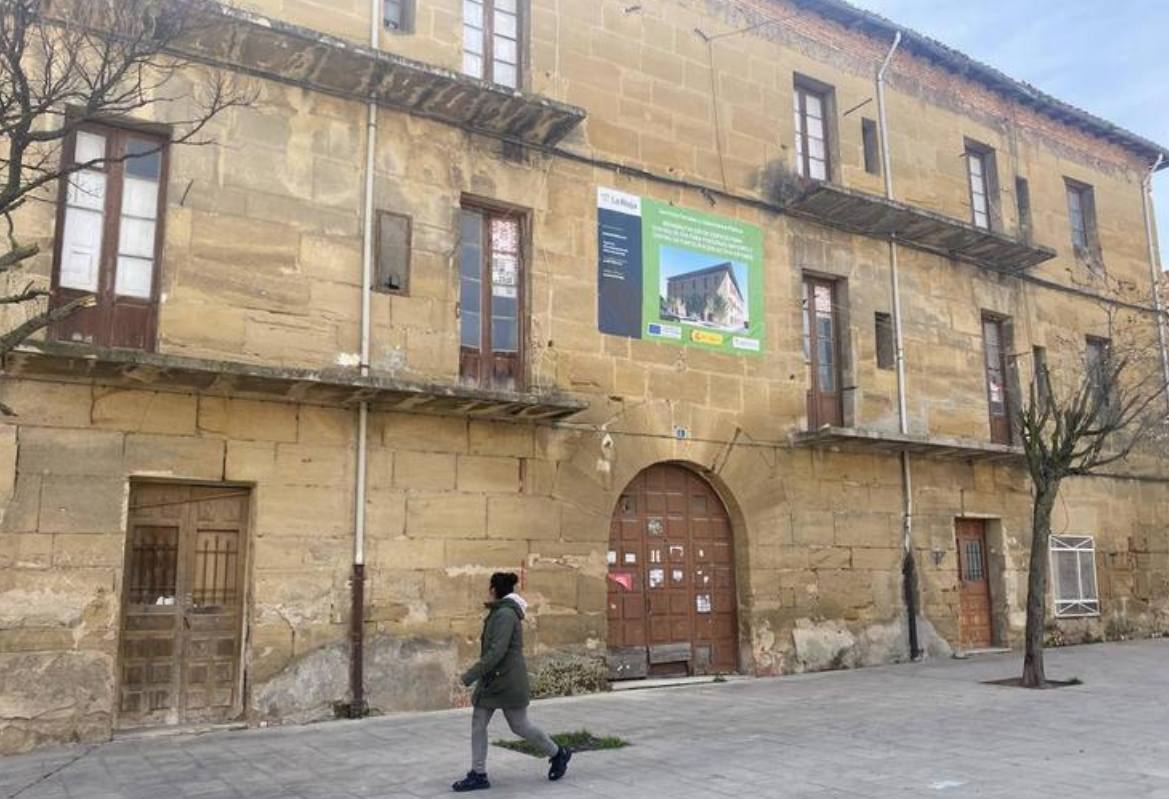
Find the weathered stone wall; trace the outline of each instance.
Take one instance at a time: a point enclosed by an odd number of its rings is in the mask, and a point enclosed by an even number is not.
[[[475,651],[485,579],[496,568],[522,570],[533,612],[528,640],[533,654],[604,651],[609,519],[621,491],[642,468],[674,460],[702,471],[725,499],[734,525],[743,671],[767,674],[886,662],[908,654],[901,584],[901,494],[895,456],[791,450],[786,436],[807,426],[799,296],[803,269],[848,281],[846,413],[858,428],[896,430],[895,376],[876,367],[872,314],[890,311],[887,245],[761,210],[731,197],[766,198],[766,176],[790,163],[792,71],[833,83],[841,111],[872,97],[872,71],[887,46],[804,13],[759,34],[722,39],[714,47],[723,153],[715,146],[709,51],[692,30],[731,31],[751,22],[722,4],[682,0],[641,3],[537,0],[531,22],[532,89],[588,108],[588,122],[563,145],[579,155],[623,161],[663,176],[726,186],[712,209],[703,193],[547,154],[505,158],[497,142],[384,109],[378,116],[375,206],[413,216],[410,296],[373,296],[373,369],[400,376],[454,381],[458,366],[456,223],[462,197],[484,197],[531,210],[528,384],[588,398],[591,408],[561,427],[398,414],[372,415],[368,497],[367,682],[371,703],[385,711],[439,707],[464,700],[452,679]],[[20,415],[0,429],[0,749],[107,735],[114,721],[118,635],[129,478],[235,481],[252,487],[246,712],[253,721],[325,718],[345,695],[355,449],[354,410],[62,383],[7,380],[0,397]],[[158,349],[165,353],[315,368],[356,366],[359,343],[363,106],[286,85],[258,82],[261,104],[225,115],[209,132],[219,144],[172,153]],[[969,213],[961,139],[966,135],[998,148],[1003,226],[1013,232],[1013,175],[1030,178],[1035,240],[1062,253],[1038,272],[1055,282],[1086,281],[1085,267],[1071,256],[1062,175],[1094,184],[1103,250],[1110,273],[1146,286],[1138,166],[1131,155],[1019,108],[907,55],[895,63],[888,92],[896,191],[903,200],[965,219]],[[765,230],[766,355],[740,358],[600,335],[596,328],[596,186],[608,186],[752,222]],[[1102,332],[1103,310],[1090,300],[905,249],[901,250],[910,418],[914,433],[989,438],[980,314],[989,311],[1013,317],[1016,353],[1047,345],[1053,362],[1072,360],[1084,334]],[[914,459],[914,546],[921,579],[923,642],[938,655],[958,641],[954,517],[990,519],[996,635],[1011,644],[1021,635],[1030,520],[1028,484],[1020,468]],[[1096,536],[1102,616],[1057,627],[1069,639],[1169,630],[1169,487],[1162,483],[1096,479],[1067,484],[1055,530]],[[450,67],[458,66],[459,2],[423,2],[416,35],[385,35],[387,49]],[[366,3],[256,0],[257,9],[355,41],[364,39]],[[839,182],[878,193],[881,179],[862,170],[859,116],[873,116],[871,104],[840,122]],[[52,213],[32,203],[20,221],[46,248],[32,269],[47,275]]]

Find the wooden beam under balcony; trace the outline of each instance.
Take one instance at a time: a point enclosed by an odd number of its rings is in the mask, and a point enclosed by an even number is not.
[[[1021,272],[1057,256],[1056,250],[1027,242],[925,209],[830,183],[791,177],[784,180],[781,204],[786,213],[852,233],[894,240],[907,247],[971,263],[991,270],[1012,273]]]
[[[180,55],[250,75],[363,102],[369,102],[513,142],[551,148],[565,137],[587,116],[583,109],[524,91],[514,90],[438,67],[215,2],[206,6],[214,24],[196,27],[196,32],[175,48]]]
[[[1021,465],[1024,457],[1023,450],[1019,447],[975,440],[941,436],[904,434],[862,429],[826,426],[816,430],[797,433],[790,438],[793,447],[849,452],[874,452],[897,453],[904,452],[931,460],[997,462]]]
[[[407,380],[381,373],[364,377],[351,370],[316,370],[197,358],[124,349],[95,348],[77,343],[28,343],[7,355],[3,375],[103,385],[150,391],[162,391],[346,407],[369,401],[372,410],[522,421],[549,421],[568,417],[588,407],[586,401],[552,392],[523,392],[480,389],[455,383],[435,383]]]

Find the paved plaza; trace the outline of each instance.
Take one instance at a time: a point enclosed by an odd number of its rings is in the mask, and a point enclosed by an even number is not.
[[[1076,647],[1049,652],[1049,676],[1082,678],[1084,685],[1040,692],[988,685],[981,681],[1018,674],[1020,657],[1012,654],[769,679],[760,679],[537,702],[531,717],[551,732],[586,728],[597,734],[618,734],[634,744],[624,750],[579,753],[563,783],[546,782],[546,762],[492,746],[488,768],[495,788],[475,796],[565,799],[756,797],[943,797],[1169,798],[1169,640]],[[281,728],[122,740],[92,747],[80,746],[0,759],[0,797],[27,799],[231,797],[448,797],[450,782],[467,770],[468,709]],[[511,737],[497,715],[491,738]]]

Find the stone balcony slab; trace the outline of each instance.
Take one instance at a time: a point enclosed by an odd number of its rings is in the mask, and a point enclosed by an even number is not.
[[[905,434],[863,429],[825,426],[817,430],[797,433],[791,436],[791,444],[796,447],[853,452],[866,452],[907,453],[934,460],[1001,462],[1022,465],[1024,457],[1022,447],[944,436]]]

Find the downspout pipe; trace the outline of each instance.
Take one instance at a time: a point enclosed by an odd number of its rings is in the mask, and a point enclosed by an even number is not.
[[[358,407],[354,507],[354,544],[351,582],[350,643],[350,699],[347,715],[352,718],[361,718],[369,712],[364,692],[364,613],[366,498],[369,405],[363,400]],[[372,274],[373,268],[373,222],[374,169],[377,135],[377,104],[371,100],[366,107],[366,134],[365,177],[362,216],[363,235],[359,371],[362,378],[370,374]],[[378,50],[380,43],[380,0],[370,0],[370,49]]]
[[[1163,153],[1159,155],[1147,174],[1142,186],[1142,194],[1152,290],[1153,305],[1157,314],[1157,329],[1164,385],[1169,386],[1169,345],[1167,341],[1165,312],[1158,284],[1165,276],[1161,271],[1157,243],[1152,183],[1154,174],[1160,169],[1164,161]],[[1165,397],[1169,404],[1169,391]]]
[[[903,514],[903,590],[906,607],[910,658],[916,661],[922,657],[917,626],[918,599],[916,566],[912,551],[913,493],[911,464],[908,452],[902,450],[900,457]],[[909,428],[904,345],[898,251],[895,232],[889,242],[889,252],[899,429],[902,435],[908,434]],[[897,31],[891,46],[876,74],[876,85],[879,132],[885,193],[887,199],[894,200],[893,183],[885,95],[885,75],[901,43],[902,33]]]

